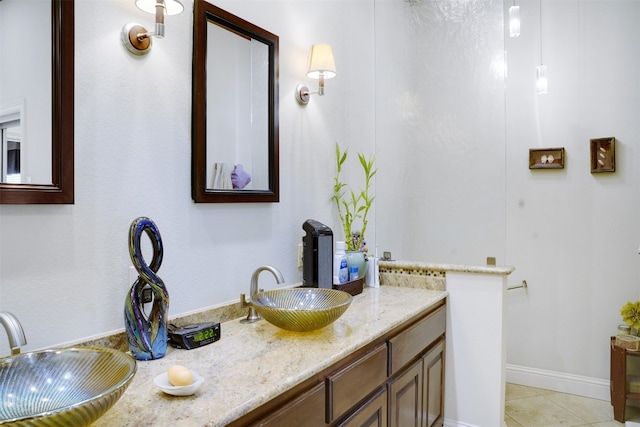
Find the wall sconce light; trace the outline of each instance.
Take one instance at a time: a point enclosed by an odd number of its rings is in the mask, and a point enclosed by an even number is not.
[[[518,37],[520,34],[520,7],[515,5],[515,0],[514,1],[514,5],[509,8],[509,29],[510,37]]]
[[[311,49],[308,62],[309,66],[307,76],[319,80],[319,87],[317,92],[310,92],[308,87],[303,84],[298,84],[295,93],[297,101],[301,105],[307,105],[310,99],[311,93],[316,93],[320,96],[324,96],[324,80],[332,78],[336,76],[336,71],[335,62],[330,44],[314,44]]]
[[[165,34],[164,23],[164,15],[176,15],[181,13],[184,8],[180,0],[135,0],[135,3],[138,8],[144,11],[155,15],[155,32],[148,32],[146,28],[136,23],[129,23],[124,26],[121,33],[122,44],[132,53],[138,55],[144,55],[149,52],[151,45],[151,36],[163,38]]]

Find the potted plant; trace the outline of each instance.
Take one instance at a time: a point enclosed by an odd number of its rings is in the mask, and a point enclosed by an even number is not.
[[[372,178],[376,175],[375,163],[376,157],[375,153],[368,160],[362,153],[358,153],[358,159],[364,173],[364,188],[358,192],[354,191],[350,186],[341,180],[341,173],[348,156],[348,149],[342,150],[337,142],[335,147],[336,157],[336,174],[334,179],[333,200],[337,208],[341,223],[347,248],[347,256],[349,267],[353,264],[358,265],[359,276],[363,278],[366,272],[365,265],[367,249],[365,239],[365,234],[367,227],[367,216],[375,198],[371,193]],[[356,262],[355,257],[361,259]]]

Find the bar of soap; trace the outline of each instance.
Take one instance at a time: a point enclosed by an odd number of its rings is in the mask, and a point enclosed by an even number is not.
[[[187,368],[183,366],[179,365],[174,365],[169,368],[167,376],[170,383],[174,386],[185,386],[193,384],[193,375],[191,371]]]

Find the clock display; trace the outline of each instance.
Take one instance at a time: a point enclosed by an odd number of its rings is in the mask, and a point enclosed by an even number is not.
[[[209,322],[207,323],[203,323],[193,324],[174,329],[169,331],[169,342],[173,347],[185,349],[194,349],[214,342],[220,339],[220,324],[217,322]]]
[[[197,332],[193,335],[193,339],[195,342],[199,342],[207,339],[212,338],[215,336],[214,329],[212,328],[207,328],[209,329],[202,330],[198,332]]]

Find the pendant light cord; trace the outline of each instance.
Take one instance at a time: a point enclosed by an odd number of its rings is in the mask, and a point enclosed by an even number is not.
[[[539,12],[540,18],[539,16],[540,34],[540,65],[543,65],[542,56],[542,0],[540,0],[539,5]]]

